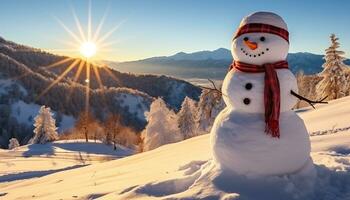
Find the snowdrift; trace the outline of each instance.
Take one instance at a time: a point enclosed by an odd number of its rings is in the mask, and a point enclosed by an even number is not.
[[[263,180],[255,180],[230,174],[223,174],[212,165],[208,134],[177,143],[166,145],[151,151],[107,162],[92,164],[88,166],[65,170],[37,178],[0,183],[0,197],[7,199],[135,199],[238,199],[246,200],[267,199],[316,199],[314,200],[350,199],[350,128],[350,97],[332,101],[329,105],[321,105],[315,110],[309,108],[296,111],[304,120],[311,135],[312,151],[311,155],[317,168],[317,176],[313,189],[308,188],[308,180],[296,180],[291,176],[281,176]]]

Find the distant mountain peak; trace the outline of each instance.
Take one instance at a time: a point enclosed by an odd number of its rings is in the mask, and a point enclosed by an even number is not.
[[[229,50],[224,48],[219,48],[215,50],[206,50],[189,53],[181,52],[175,54],[171,56],[166,57],[162,57],[162,59],[168,58],[166,59],[181,60],[225,60],[230,60],[232,59],[231,54]]]

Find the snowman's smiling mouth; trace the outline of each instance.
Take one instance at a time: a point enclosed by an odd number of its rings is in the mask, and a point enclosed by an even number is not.
[[[243,48],[241,48],[241,50],[243,53],[244,54],[248,57],[252,57],[254,58],[262,56],[266,53],[265,52],[267,53],[270,49],[269,48],[265,48],[265,51],[258,52],[257,54],[252,54],[248,52],[248,51]]]

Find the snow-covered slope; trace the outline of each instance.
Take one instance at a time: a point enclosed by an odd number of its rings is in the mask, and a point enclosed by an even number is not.
[[[40,144],[32,144],[19,147],[13,150],[0,150],[0,156],[1,160],[0,165],[0,186],[2,182],[14,181],[32,178],[40,177],[57,172],[71,169],[85,166],[94,163],[104,162],[108,160],[117,159],[122,157],[129,156],[134,153],[133,150],[121,146],[117,146],[117,150],[113,150],[112,146],[108,146],[100,142],[91,140],[87,143],[83,140],[66,140],[64,141],[55,141],[54,143]]]
[[[343,128],[350,125],[350,96],[342,99],[333,101],[328,105],[318,106],[316,110],[311,109],[299,110],[298,112],[305,122],[309,131],[313,133],[319,131],[330,130],[335,126],[343,129],[318,135],[311,136],[312,148],[312,157],[316,165],[317,177],[315,184],[314,193],[303,196],[306,189],[299,185],[295,185],[290,176],[276,177],[270,180],[263,180],[257,181],[244,178],[218,174],[212,169],[211,152],[209,146],[209,135],[200,136],[178,143],[166,145],[154,150],[121,159],[63,171],[38,178],[20,181],[0,183],[0,194],[6,199],[66,199],[226,199],[242,199],[246,200],[257,199],[291,199],[295,198],[324,200],[339,199],[349,199],[350,195],[350,129]]]

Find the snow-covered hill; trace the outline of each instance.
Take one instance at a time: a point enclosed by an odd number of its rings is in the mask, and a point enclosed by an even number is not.
[[[117,146],[117,150],[113,150],[113,148],[104,144],[99,141],[90,140],[88,144],[83,140],[66,140],[64,141],[55,141],[54,143],[40,144],[33,144],[21,146],[13,150],[0,150],[0,156],[1,160],[0,165],[0,183],[4,182],[20,180],[40,177],[57,172],[71,169],[85,166],[94,163],[98,163],[121,158],[123,157],[132,155],[135,151],[122,146]]]
[[[7,199],[127,199],[240,199],[248,200],[265,199],[291,199],[300,197],[302,199],[328,200],[339,199],[343,200],[350,199],[350,97],[333,101],[328,105],[317,106],[315,110],[309,108],[297,111],[302,118],[311,134],[312,150],[312,157],[316,165],[317,177],[315,184],[314,193],[309,196],[303,196],[306,189],[299,185],[295,185],[292,178],[288,176],[276,177],[270,180],[263,180],[257,181],[244,178],[218,175],[212,168],[211,153],[209,146],[209,135],[200,136],[178,143],[166,145],[151,151],[111,161],[91,165],[74,169],[68,169],[37,178],[0,183],[0,197]],[[1,158],[9,168],[11,164]]]

